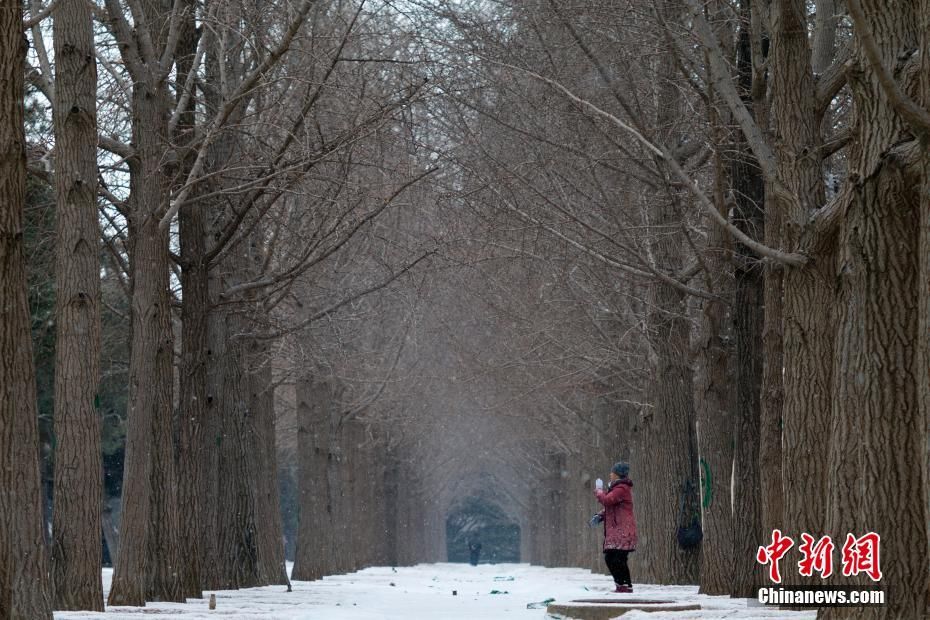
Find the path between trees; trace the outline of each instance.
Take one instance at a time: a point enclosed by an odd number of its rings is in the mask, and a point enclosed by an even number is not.
[[[294,582],[291,594],[279,586],[216,592],[217,604],[215,611],[208,610],[209,591],[201,601],[192,599],[187,603],[148,603],[145,608],[110,607],[106,614],[55,612],[55,620],[136,619],[153,613],[159,618],[181,618],[185,620],[212,618],[296,620],[394,620],[425,619],[462,620],[502,618],[546,618],[545,607],[527,609],[528,604],[552,598],[560,602],[595,597],[619,596],[607,593],[612,587],[609,577],[574,568],[546,568],[524,564],[470,565],[444,563],[395,568],[375,567],[344,575],[332,576],[313,582]],[[654,586],[635,584],[636,597],[701,603],[702,611],[676,614],[628,613],[624,619],[694,618],[709,619],[791,618],[806,620],[815,618],[814,612],[789,612],[747,605],[747,600],[697,594],[697,586]],[[109,590],[112,570],[104,569],[104,589]]]

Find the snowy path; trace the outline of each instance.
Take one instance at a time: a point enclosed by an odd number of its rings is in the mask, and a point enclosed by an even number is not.
[[[206,599],[186,603],[151,603],[145,608],[110,608],[106,614],[67,612],[55,613],[56,620],[97,618],[103,620],[158,618],[204,619],[211,618],[294,620],[406,620],[414,619],[479,620],[498,618],[545,619],[545,609],[526,609],[527,604],[549,598],[562,602],[580,598],[621,596],[606,593],[612,585],[611,578],[580,569],[550,569],[522,564],[481,565],[477,567],[461,564],[425,564],[403,568],[377,567],[350,574],[330,577],[314,582],[294,582],[292,594],[280,586],[217,592],[217,610],[210,612]],[[772,619],[776,618],[813,619],[814,612],[796,613],[750,606],[743,600],[698,595],[694,586],[652,586],[635,584],[636,598],[658,598],[699,602],[703,607],[702,611],[671,613],[628,613],[623,620],[682,618]],[[111,572],[108,568],[104,574],[104,587],[108,590]]]

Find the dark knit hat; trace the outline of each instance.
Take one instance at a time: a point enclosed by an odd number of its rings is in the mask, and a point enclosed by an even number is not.
[[[621,478],[628,477],[630,468],[628,463],[624,462],[616,462],[613,467],[611,471]]]

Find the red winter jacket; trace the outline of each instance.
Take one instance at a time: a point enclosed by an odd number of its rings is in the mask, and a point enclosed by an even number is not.
[[[605,538],[603,548],[607,550],[624,550],[631,551],[635,549],[637,542],[637,532],[633,508],[632,488],[633,482],[627,478],[613,481],[609,486],[607,491],[596,489],[595,494],[596,498],[605,508],[599,513],[603,518],[605,530]]]

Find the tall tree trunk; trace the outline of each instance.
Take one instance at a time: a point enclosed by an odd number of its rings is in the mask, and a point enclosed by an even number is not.
[[[704,301],[694,383],[697,434],[700,458],[699,469],[702,490],[701,517],[703,532],[700,578],[700,592],[707,594],[728,594],[732,579],[733,560],[731,510],[729,497],[734,448],[730,354],[726,299],[730,294],[732,282],[726,250],[726,233],[713,224],[708,239],[708,247],[704,260],[707,269],[714,281],[713,293],[719,298]]]
[[[205,429],[206,500],[204,504],[204,587],[211,589],[233,589],[267,584],[260,578],[257,513],[257,466],[259,458],[251,407],[251,379],[246,348],[242,335],[249,325],[242,304],[223,303],[222,292],[249,277],[244,270],[249,266],[239,250],[232,250],[220,264],[212,265],[208,276],[210,301],[208,314],[207,379],[208,390]],[[224,141],[217,146],[211,168],[216,162],[218,170],[228,144]]]
[[[783,270],[780,264],[769,262],[763,268],[762,376],[761,400],[759,411],[759,444],[758,448],[760,496],[760,517],[761,531],[746,537],[756,548],[775,528],[784,528],[784,485],[782,473],[782,417],[784,405],[783,326]],[[758,126],[768,129],[770,116],[768,93],[768,57],[765,53],[770,8],[768,0],[745,0],[745,7],[749,9],[752,64],[751,92],[753,114]],[[781,206],[772,196],[766,194],[763,187],[764,221],[764,240],[768,247],[783,248],[781,230],[783,216]],[[761,579],[744,579],[742,591],[733,594],[746,596],[750,580],[761,584]],[[760,566],[754,572],[761,574]]]
[[[321,448],[326,454],[326,467],[320,472],[325,478],[326,483],[325,506],[321,530],[317,533],[325,532],[325,563],[323,569],[323,575],[339,573],[346,560],[345,555],[339,551],[344,547],[341,537],[342,530],[339,511],[343,489],[341,482],[341,471],[344,466],[345,452],[343,448],[343,430],[340,413],[333,400],[325,401],[324,408],[323,427],[325,431],[320,435],[325,439]]]
[[[642,441],[639,472],[631,471],[633,481],[641,481],[634,503],[640,535],[641,555],[637,558],[644,573],[643,580],[664,584],[688,584],[696,582],[699,562],[699,550],[682,550],[677,543],[676,530],[681,518],[681,503],[687,483],[697,487],[696,455],[693,403],[693,372],[689,362],[690,350],[690,326],[684,315],[683,294],[664,284],[656,284],[653,296],[653,309],[648,318],[654,357],[654,363],[648,383],[646,420],[642,424]],[[700,508],[693,504],[694,496],[686,496],[685,516],[693,515]],[[667,268],[668,253],[657,250],[653,250],[660,264]],[[660,217],[653,223],[657,226],[669,226],[668,220]]]
[[[249,587],[267,584],[261,577],[259,550],[259,526],[256,521],[258,491],[256,477],[260,457],[250,405],[250,376],[246,341],[243,336],[250,326],[247,301],[225,298],[224,293],[230,288],[255,276],[255,253],[250,239],[238,241],[224,253],[215,244],[236,214],[226,198],[215,198],[194,207],[206,211],[209,220],[206,224],[208,296],[207,395],[203,465],[206,489],[203,510],[204,533],[203,586],[211,589]],[[222,172],[239,154],[241,135],[228,131],[220,134],[207,149],[204,173],[211,176],[202,185],[203,193],[220,195],[231,182]],[[205,60],[206,84],[204,88],[205,108],[213,114],[223,106],[224,66],[220,51],[211,49]],[[235,125],[240,110],[230,122]],[[235,510],[226,510],[224,506],[234,506]]]
[[[35,372],[33,362],[23,240],[26,162],[24,124],[24,86],[26,41],[22,31],[22,2],[7,2],[0,9],[0,116],[0,617],[18,620],[51,619],[51,599],[49,590],[48,561],[43,534],[42,495],[40,483]]]
[[[397,483],[399,466],[394,455],[388,451],[385,457],[384,484],[384,500],[381,507],[384,512],[385,537],[384,544],[384,550],[385,556],[383,565],[392,567],[398,565],[398,552],[397,548],[398,534],[398,492]]]
[[[905,151],[895,148],[912,140],[912,134],[890,104],[871,65],[860,52],[857,71],[850,72],[850,87],[856,108],[855,141],[849,155],[853,197],[843,222],[840,310],[842,314],[835,352],[836,368],[831,455],[836,460],[829,479],[831,495],[830,531],[844,540],[847,532],[859,536],[873,531],[881,536],[880,561],[888,603],[881,607],[830,610],[829,617],[884,618],[926,618],[928,577],[927,530],[928,519],[926,461],[928,420],[920,405],[920,342],[929,336],[919,331],[920,287],[920,186]],[[918,15],[912,2],[872,2],[863,2],[866,26],[875,39],[884,67],[894,67],[899,58],[906,58],[918,43]],[[863,36],[856,23],[858,39]]]
[[[221,365],[223,341],[222,316],[208,299],[209,310],[206,316],[207,330],[207,344],[204,358],[207,389],[204,408],[202,449],[204,453],[201,457],[203,495],[201,509],[201,549],[202,553],[201,584],[204,589],[221,589],[222,585],[219,534],[217,530],[218,511],[222,509],[219,491],[219,461],[220,446],[223,439],[225,421],[222,414],[223,392],[226,388],[224,383]],[[219,286],[217,274],[208,270],[209,299],[213,299]]]
[[[637,569],[643,571],[643,580],[665,584],[696,583],[699,560],[699,550],[684,550],[677,544],[676,529],[682,520],[680,504],[684,495],[686,518],[700,509],[685,492],[687,484],[697,487],[697,448],[694,435],[693,372],[690,363],[690,325],[685,316],[684,298],[682,292],[657,282],[653,288],[647,322],[651,344],[651,367],[646,389],[647,408],[640,426],[638,469],[631,472],[631,477],[640,484],[634,504],[640,536]],[[653,254],[662,269],[676,270],[671,235],[655,243]],[[678,210],[666,199],[651,224],[659,228],[674,227]]]
[[[120,534],[121,547],[108,600],[111,605],[144,605],[146,600],[183,601],[175,450],[173,429],[174,349],[171,309],[169,229],[159,225],[167,210],[173,176],[178,167],[164,156],[170,152],[169,118],[174,106],[168,91],[162,60],[170,29],[170,6],[159,0],[140,1],[142,15],[131,34],[114,27],[118,40],[131,35],[135,39],[119,41],[133,79],[131,106],[133,156],[127,160],[130,178],[129,233],[132,332],[127,409],[127,423]],[[123,14],[110,15],[113,24],[124,18]],[[117,2],[107,7],[119,11]]]
[[[810,251],[810,261],[806,266],[786,268],[783,281],[784,405],[782,421],[782,471],[784,486],[785,512],[781,525],[781,530],[815,535],[825,530],[826,482],[830,467],[822,438],[828,437],[832,387],[834,324],[831,314],[835,298],[835,235],[830,235]],[[805,2],[801,0],[779,0],[772,7],[772,37],[771,70],[779,179],[794,197],[789,200],[773,195],[782,213],[782,242],[790,251],[798,248],[810,213],[823,206],[825,198],[821,159],[817,154],[820,132],[814,99],[815,87],[812,71]],[[788,581],[798,578],[798,571],[788,571]]]
[[[733,536],[732,505],[725,499],[729,496],[735,440],[756,442],[756,435],[735,437],[734,418],[735,395],[730,374],[733,369],[727,309],[733,293],[734,275],[730,258],[732,251],[729,234],[710,220],[703,260],[709,290],[718,297],[703,300],[700,329],[697,339],[694,388],[701,496],[701,520],[703,532],[699,578],[700,592],[707,594],[729,594],[733,574]],[[711,108],[709,121],[715,135],[714,175],[716,208],[726,217],[725,196],[729,177],[724,170],[724,148],[729,138],[724,136],[724,125],[715,107]]]
[[[256,518],[259,571],[262,582],[270,584],[288,584],[285,562],[283,540],[283,528],[278,485],[278,469],[276,453],[274,392],[270,346],[263,342],[252,342],[249,350],[250,384],[249,404],[256,449]]]
[[[250,344],[244,336],[252,327],[254,322],[247,316],[249,304],[254,303],[251,299],[220,307],[225,299],[215,297],[213,307],[219,318],[217,324],[221,331],[214,333],[215,338],[210,345],[212,361],[217,365],[217,376],[223,387],[216,392],[219,402],[218,412],[221,417],[221,439],[219,443],[218,473],[220,506],[236,506],[235,510],[217,510],[216,515],[216,530],[220,546],[221,582],[226,589],[267,585],[262,573],[260,552],[261,530],[272,523],[259,523],[259,481],[263,450],[255,420],[257,402],[253,395],[254,374],[253,369],[254,358],[249,352]],[[250,239],[241,243],[227,254],[222,262],[214,267],[225,290],[250,278],[258,276],[258,261],[254,242]],[[277,504],[268,508],[277,511]]]
[[[205,465],[206,439],[204,429],[207,399],[206,374],[208,347],[207,335],[208,293],[208,279],[207,268],[203,258],[204,221],[202,210],[198,204],[180,209],[179,216],[182,268],[181,282],[183,294],[179,402],[180,413],[178,477],[179,482],[180,535],[184,552],[182,559],[182,587],[185,597],[202,597],[204,552],[202,532],[206,494]]]
[[[152,87],[145,82],[135,84],[133,95],[133,132],[137,155],[130,162],[130,200],[132,208],[131,264],[132,276],[132,334],[129,379],[128,417],[121,526],[121,548],[108,601],[112,605],[144,605],[145,600],[181,601],[177,501],[172,430],[173,342],[169,288],[168,230],[159,228],[159,220],[166,211],[169,192],[168,177],[161,165],[165,147],[167,92],[162,84]]]
[[[919,210],[920,214],[920,234],[918,250],[919,265],[918,269],[917,290],[919,308],[917,353],[918,357],[916,377],[918,387],[919,409],[925,430],[930,428],[930,339],[925,336],[930,333],[930,138],[925,135],[921,137],[922,156],[922,173]],[[920,101],[924,109],[930,109],[930,0],[921,0],[919,11],[919,85]],[[927,451],[923,463],[923,504],[930,507],[930,451]],[[930,557],[930,542],[926,553]],[[930,541],[930,530],[926,535]]]
[[[325,445],[329,437],[329,418],[327,414],[331,399],[330,390],[326,383],[318,380],[307,373],[298,380],[297,389],[299,472],[298,477],[299,512],[297,545],[291,578],[295,580],[316,580],[326,574],[328,555],[327,551],[332,537],[328,517],[327,450]]]
[[[209,309],[204,209],[202,205],[188,204],[181,207],[178,218],[181,261],[181,282],[183,301],[181,310],[182,332],[178,405],[179,409],[178,476],[180,535],[182,549],[181,588],[185,597],[201,598],[203,584],[204,540],[202,533],[206,495],[205,466],[206,450],[204,428],[207,401],[206,372],[208,350],[207,333],[207,316]],[[178,44],[178,84],[185,84],[192,67],[197,45],[193,2],[188,0]],[[195,125],[193,95],[179,120],[176,142],[183,144],[192,139]],[[189,150],[184,153],[181,178],[185,177],[193,164],[197,152]]]
[[[249,454],[252,466],[253,481],[249,486],[254,506],[255,543],[257,558],[256,575],[259,584],[288,584],[283,545],[283,528],[279,497],[275,434],[275,415],[271,344],[266,340],[245,339],[242,359],[247,377],[247,395]],[[266,255],[261,249],[265,235],[264,226],[258,225],[250,234],[246,259],[250,277],[259,278]],[[247,300],[254,314],[247,323],[250,329],[261,327],[257,316],[263,313],[262,301],[249,294]]]
[[[56,69],[54,114],[57,212],[56,271],[56,341],[54,410],[55,458],[54,503],[51,554],[55,609],[103,611],[102,579],[101,518],[103,496],[100,421],[95,406],[100,364],[100,300],[99,231],[96,200],[97,173],[96,158],[96,67],[91,6],[82,0],[62,0],[55,9],[53,27]]]
[[[634,503],[640,536],[636,570],[643,570],[643,580],[666,584],[697,583],[701,548],[685,550],[678,545],[676,531],[681,520],[681,500],[686,499],[685,512],[688,518],[699,513],[700,507],[694,500],[698,491],[697,452],[695,429],[693,371],[691,365],[690,324],[686,316],[685,298],[681,291],[661,282],[655,282],[650,289],[646,322],[649,341],[649,375],[645,388],[646,409],[643,414],[636,462],[630,477],[640,485]],[[658,64],[655,89],[656,113],[659,140],[667,145],[677,143],[681,137],[678,124],[681,107],[681,93],[675,81],[678,71],[670,52],[660,49],[661,59]],[[679,229],[681,212],[680,198],[670,186],[666,195],[658,196],[650,208],[648,225],[656,230],[669,231]],[[678,234],[653,235],[651,254],[658,268],[674,274],[682,267],[683,256],[678,246],[684,243]],[[680,0],[664,0],[662,10],[668,23],[680,23],[683,9]],[[685,493],[689,486],[694,493]]]
[[[764,317],[763,302],[764,291],[762,267],[750,250],[739,243],[736,249],[735,290],[733,310],[733,323],[736,353],[736,393],[735,440],[733,467],[733,513],[739,517],[733,521],[732,579],[726,590],[736,597],[754,596],[753,588],[760,583],[761,572],[754,558],[756,549],[763,539],[760,529],[764,495],[760,473],[762,448],[766,440],[762,434],[763,334]],[[761,240],[765,235],[764,215],[764,185],[758,165],[742,133],[737,131],[730,168],[731,180],[735,204],[734,223],[752,238]],[[750,28],[750,4],[746,0],[741,7],[741,22],[737,38],[736,57],[739,90],[747,107],[751,107],[753,61]],[[780,432],[773,439],[780,440]]]
[[[255,508],[252,490],[254,475],[252,456],[253,445],[246,387],[248,376],[244,373],[242,343],[233,336],[242,332],[242,319],[233,310],[215,310],[215,322],[210,331],[210,343],[211,361],[215,366],[211,391],[216,419],[216,499],[211,520],[217,547],[217,581],[211,587],[230,589],[259,585],[257,574],[257,553],[255,537]]]

